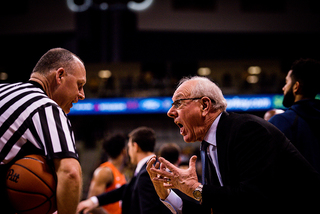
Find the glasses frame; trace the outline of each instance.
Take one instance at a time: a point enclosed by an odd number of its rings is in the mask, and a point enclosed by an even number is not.
[[[181,106],[182,102],[181,104],[181,101],[189,100],[193,100],[192,101],[201,99],[204,97],[199,97],[195,98],[187,98],[179,99],[175,101],[171,104],[171,106],[177,109]]]

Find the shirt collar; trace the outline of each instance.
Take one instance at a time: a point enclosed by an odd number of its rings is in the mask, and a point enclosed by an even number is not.
[[[215,119],[210,128],[206,134],[204,138],[205,141],[212,145],[216,146],[216,132],[218,124],[219,121],[222,114],[221,112],[216,119]]]
[[[46,94],[46,93],[41,85],[41,84],[38,83],[38,82],[31,80],[29,80],[28,83],[30,83],[39,88]]]
[[[151,155],[144,158],[139,161],[135,170],[135,174],[134,172],[135,176],[138,172],[139,174],[139,172],[143,166],[150,158],[154,156],[154,154]]]

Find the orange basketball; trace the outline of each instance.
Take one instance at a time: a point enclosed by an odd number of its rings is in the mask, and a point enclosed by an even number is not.
[[[29,155],[15,162],[10,168],[7,173],[6,185],[7,187],[7,193],[12,206],[18,214],[50,214],[56,211],[56,186],[57,182],[54,170],[46,163],[46,157],[39,155]]]

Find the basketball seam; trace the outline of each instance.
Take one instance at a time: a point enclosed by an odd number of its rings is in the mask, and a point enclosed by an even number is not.
[[[44,162],[35,158],[31,157],[25,157],[21,159],[29,159],[37,161],[41,163],[45,163]]]
[[[55,194],[56,190],[55,192],[44,180],[32,171],[26,167],[20,164],[16,163],[12,164],[15,165],[16,165],[24,168],[33,174],[41,180],[52,192],[53,193]]]
[[[46,164],[44,162],[36,158],[28,156],[21,158],[24,159],[29,159],[37,161],[43,164]],[[57,179],[55,175],[53,175],[55,182],[57,182]],[[51,170],[53,170],[51,166],[50,168],[50,165],[48,165]]]
[[[47,197],[45,194],[33,192],[25,191],[18,190],[8,187],[7,188],[7,189],[18,192],[26,193],[31,194],[37,194],[45,197],[46,199],[45,201],[37,206],[33,207],[29,209],[21,210],[17,210],[15,211],[24,212],[29,211],[37,208],[41,206],[52,199],[55,195],[54,193],[51,197]],[[50,201],[50,205],[48,210],[47,213],[51,210],[52,205]]]

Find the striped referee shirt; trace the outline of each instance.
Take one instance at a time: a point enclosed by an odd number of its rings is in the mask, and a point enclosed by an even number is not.
[[[20,153],[27,153],[30,148],[38,150],[49,159],[60,158],[74,158],[78,159],[78,155],[75,148],[74,134],[72,130],[70,122],[63,110],[51,99],[46,95],[39,83],[30,81],[26,83],[4,84],[0,84],[0,164],[7,164]]]

